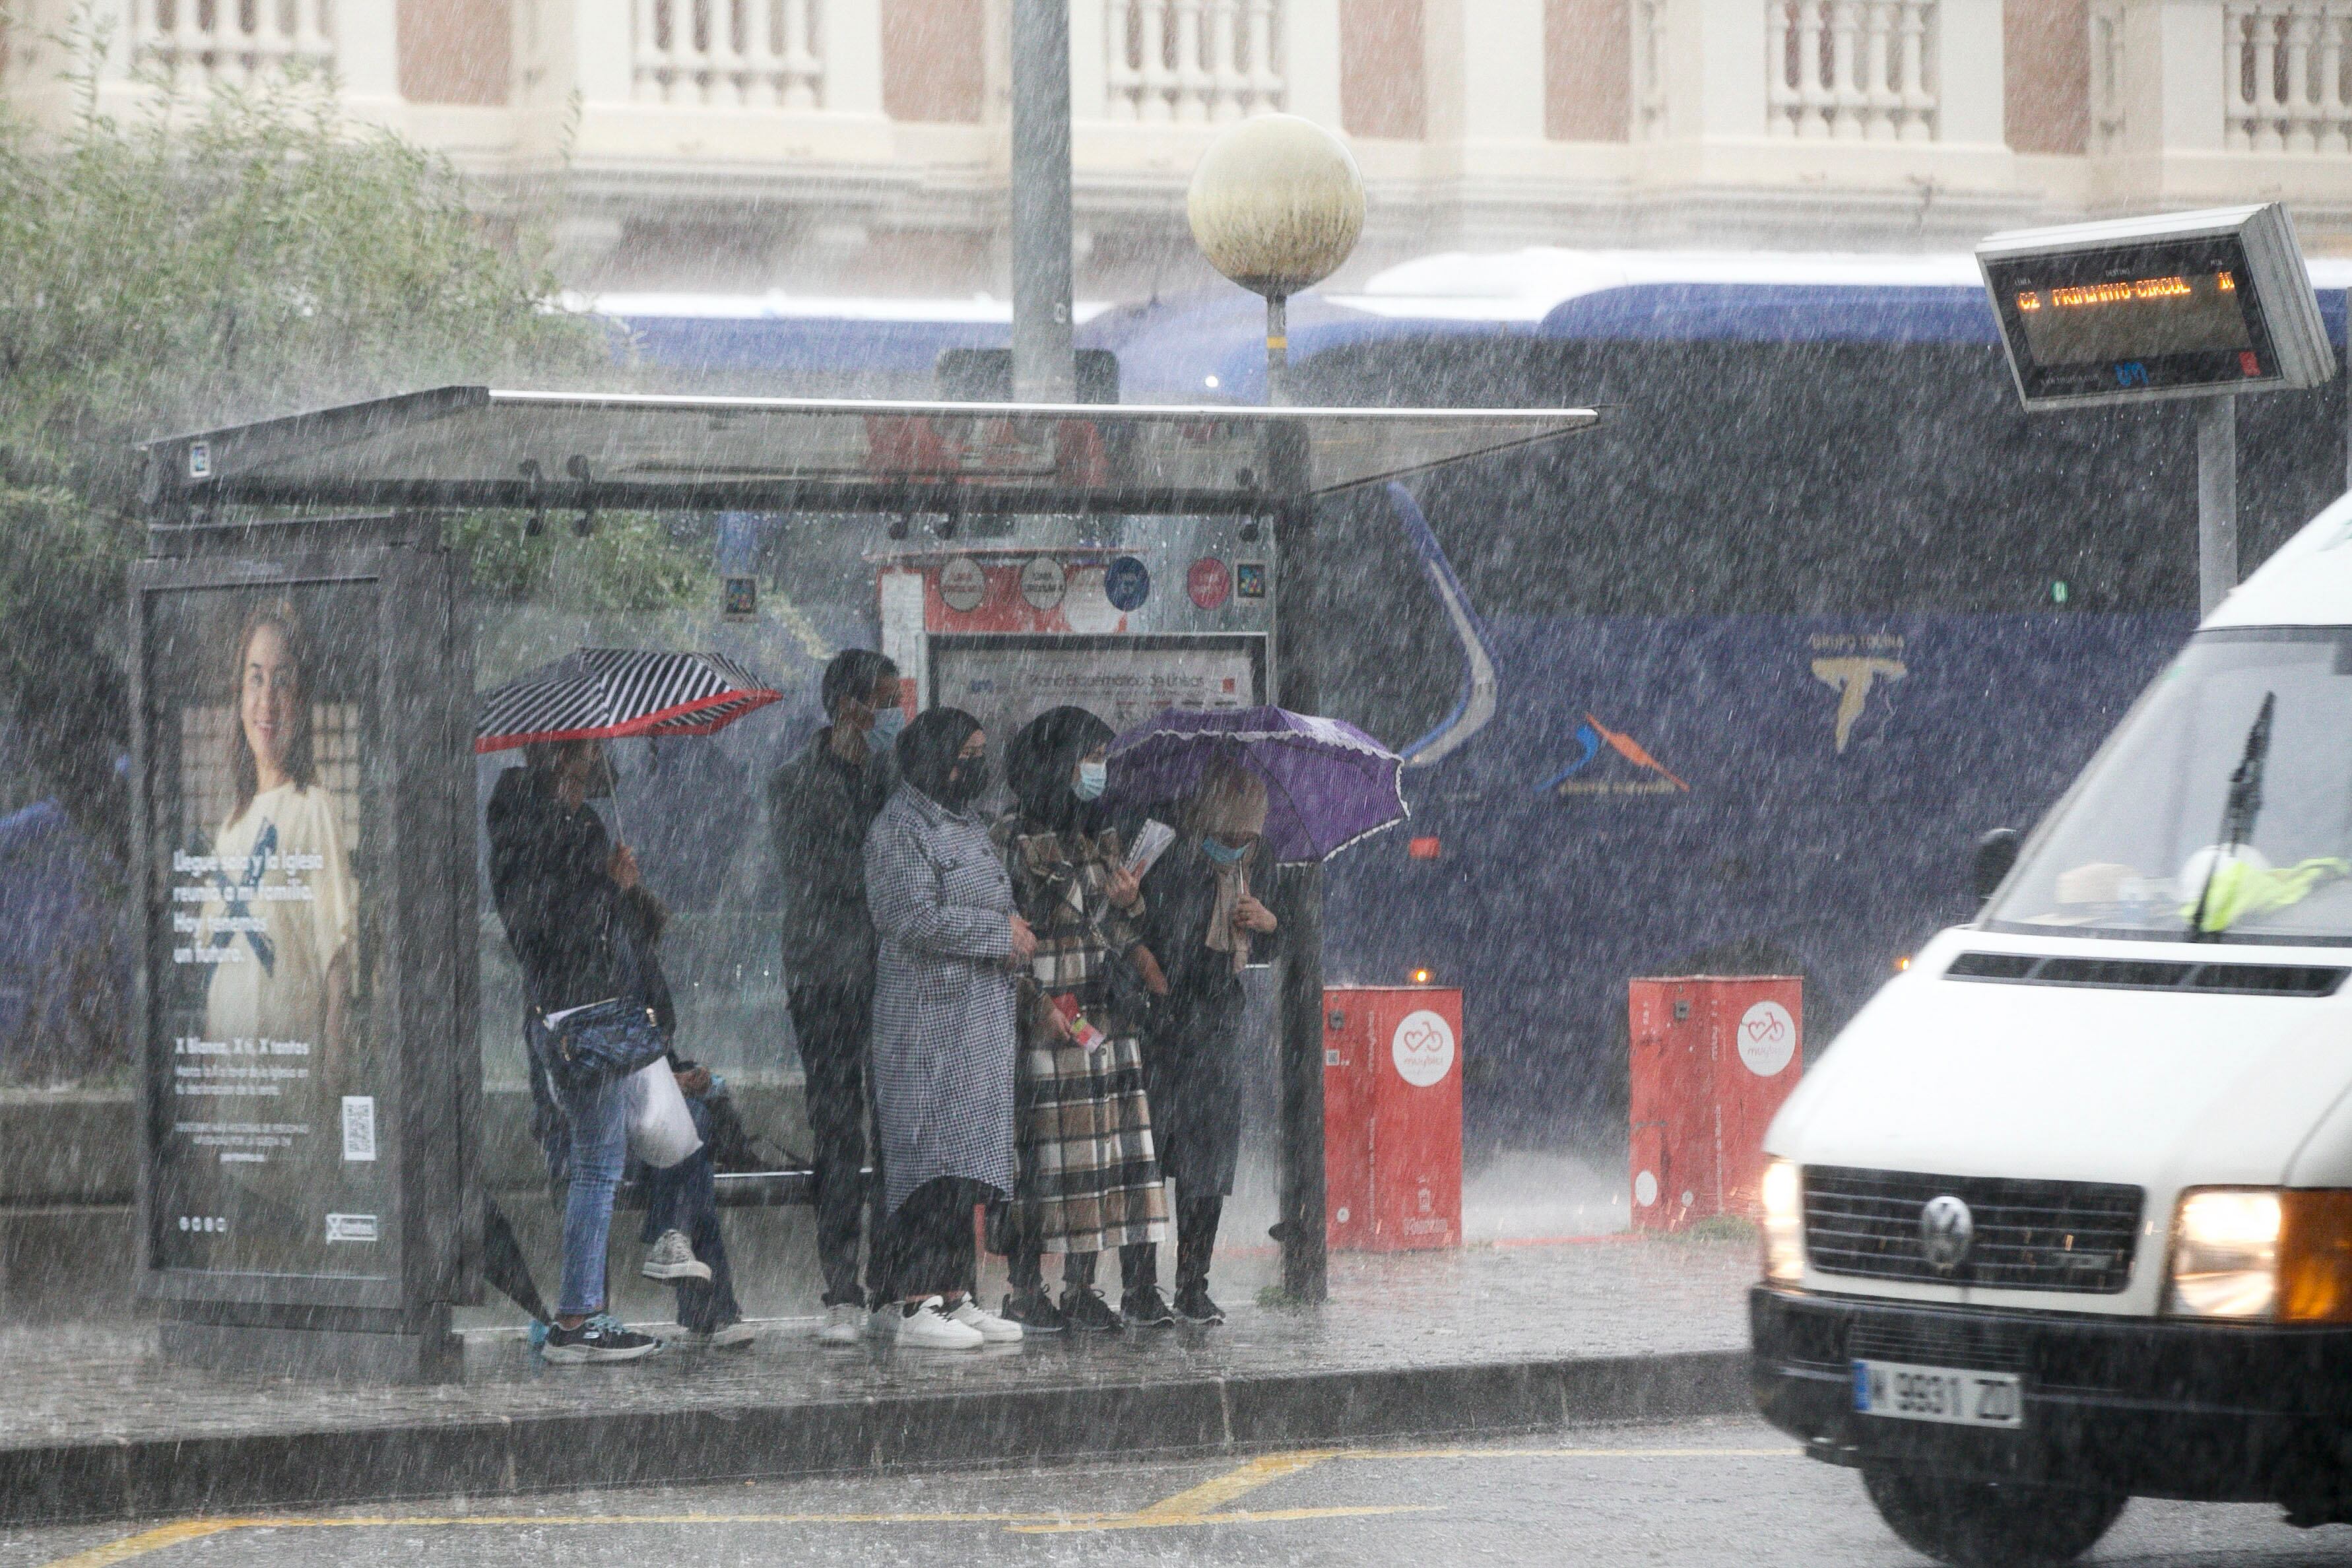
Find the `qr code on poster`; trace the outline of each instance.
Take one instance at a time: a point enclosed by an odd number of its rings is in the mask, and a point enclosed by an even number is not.
[[[345,1096],[341,1101],[342,1152],[345,1162],[373,1162],[376,1158],[375,1107],[373,1096]]]

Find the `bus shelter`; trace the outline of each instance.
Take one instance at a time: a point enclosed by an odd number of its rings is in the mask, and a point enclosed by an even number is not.
[[[1204,689],[1315,712],[1320,647],[1377,628],[1316,625],[1314,584],[1349,548],[1317,521],[1322,497],[1558,438],[1596,422],[1593,412],[885,403],[524,392],[459,385],[167,438],[146,447],[149,555],[132,574],[134,873],[145,921],[136,979],[142,1027],[139,1289],[161,1305],[167,1353],[222,1366],[425,1379],[456,1375],[451,1309],[480,1297],[483,1051],[514,1001],[483,975],[471,710],[484,637],[460,536],[583,542],[618,518],[719,518],[719,618],[760,615],[747,523],[784,518],[845,547],[866,611],[837,640],[898,647],[921,702],[1004,700],[1002,654],[1016,653],[1099,707],[1115,700],[1071,669],[1116,668],[1127,703]],[[1324,1297],[1323,1019],[1319,872],[1296,868],[1275,890],[1288,940],[1279,994],[1279,1194],[1284,1289],[1301,1301]],[[695,982],[713,1008],[740,1004],[741,962]],[[252,809],[288,777],[306,784],[299,810]],[[757,1191],[790,1195],[795,1173],[779,1171]]]

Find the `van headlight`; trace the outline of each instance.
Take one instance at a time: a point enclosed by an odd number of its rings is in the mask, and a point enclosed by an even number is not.
[[[2307,1323],[2352,1323],[2352,1192],[2336,1190],[2206,1188],[2182,1194],[2175,1220],[2167,1311],[2172,1315],[2244,1321]]]
[[[1770,1159],[1763,1173],[1760,1189],[1761,1223],[1764,1251],[1764,1275],[1768,1283],[1794,1284],[1801,1279],[1804,1265],[1802,1194],[1800,1167],[1791,1161]]]

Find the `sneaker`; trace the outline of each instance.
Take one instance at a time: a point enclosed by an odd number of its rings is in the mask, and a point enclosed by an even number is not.
[[[897,1343],[903,1347],[947,1350],[978,1349],[984,1342],[980,1331],[951,1320],[943,1310],[943,1298],[934,1295],[918,1303],[901,1305],[894,1331]]]
[[[1022,1323],[981,1309],[973,1299],[967,1296],[947,1315],[954,1321],[978,1331],[987,1343],[1011,1343],[1019,1342],[1024,1337]]]
[[[1129,1324],[1142,1327],[1159,1327],[1172,1326],[1176,1320],[1161,1292],[1156,1286],[1146,1286],[1124,1293],[1119,1313]]]
[[[575,1364],[635,1361],[651,1354],[661,1347],[662,1341],[626,1329],[604,1313],[586,1321],[580,1328],[568,1330],[559,1325],[551,1326],[542,1350],[543,1360],[551,1364]]]
[[[1173,1304],[1176,1314],[1186,1322],[1198,1325],[1213,1325],[1224,1322],[1224,1314],[1201,1284],[1181,1289]]]
[[[686,1236],[676,1228],[662,1232],[653,1245],[641,1269],[644,1278],[662,1281],[695,1279],[709,1282],[712,1277],[710,1268],[696,1258]]]
[[[679,1334],[690,1343],[700,1348],[733,1348],[749,1345],[756,1337],[757,1331],[747,1321],[738,1319],[709,1330],[691,1330],[681,1327]]]
[[[832,1303],[825,1307],[824,1320],[815,1331],[815,1338],[825,1343],[838,1345],[853,1345],[858,1342],[868,1315],[860,1305],[854,1303]]]
[[[1123,1329],[1124,1323],[1118,1313],[1109,1307],[1101,1291],[1091,1287],[1066,1288],[1060,1305],[1062,1314],[1069,1329],[1084,1331],[1118,1331]]]
[[[1067,1326],[1062,1313],[1050,1294],[1042,1288],[1005,1295],[999,1317],[1023,1326],[1029,1333],[1056,1333],[1064,1331]]]

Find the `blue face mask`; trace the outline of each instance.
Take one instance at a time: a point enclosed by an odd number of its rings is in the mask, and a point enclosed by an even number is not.
[[[1106,762],[1081,761],[1077,765],[1074,792],[1079,800],[1090,802],[1100,798],[1107,789],[1108,771]]]
[[[1248,846],[1234,847],[1225,845],[1213,837],[1203,837],[1202,851],[1215,863],[1222,866],[1230,866],[1237,863],[1248,853]]]
[[[869,744],[878,748],[891,746],[905,728],[907,721],[903,709],[895,705],[877,710],[873,727],[868,737]]]

